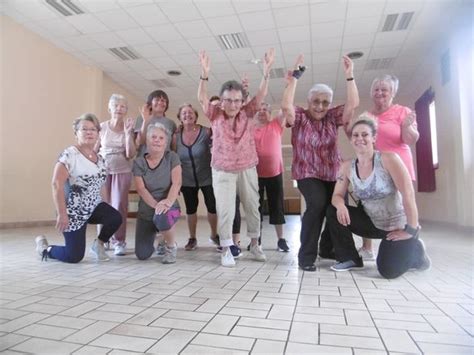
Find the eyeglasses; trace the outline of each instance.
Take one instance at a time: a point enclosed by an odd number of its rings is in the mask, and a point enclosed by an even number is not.
[[[313,102],[312,100],[312,104],[316,106],[322,105],[323,107],[327,107],[332,103],[326,100],[321,101],[319,100],[314,100]]]
[[[85,133],[88,132],[97,132],[99,131],[95,128],[81,128],[80,131]]]
[[[243,100],[241,99],[233,99],[226,98],[222,99],[223,102],[228,105],[234,104],[237,105],[242,104]]]

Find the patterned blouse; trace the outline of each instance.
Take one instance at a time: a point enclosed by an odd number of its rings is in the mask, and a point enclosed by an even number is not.
[[[300,107],[295,107],[295,121],[292,127],[291,140],[293,147],[292,177],[297,180],[308,178],[316,178],[325,181],[336,181],[336,176],[341,160],[340,154],[337,144],[338,128],[343,125],[343,117],[344,105],[340,105],[329,110],[324,118],[320,120],[311,119],[309,113],[304,109]]]
[[[98,154],[97,164],[86,158],[74,145],[65,149],[59,156],[58,161],[63,164],[69,173],[69,177],[64,187],[65,191],[66,205],[69,220],[69,224],[65,232],[71,232],[79,229],[85,224],[92,214],[98,204],[102,202],[101,189],[106,179],[107,172],[104,158]]]

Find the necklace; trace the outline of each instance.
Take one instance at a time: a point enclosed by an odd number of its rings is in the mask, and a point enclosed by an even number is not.
[[[91,153],[87,153],[82,149],[78,146],[76,146],[79,151],[85,156],[90,159],[93,159],[94,157],[95,152],[93,150]]]

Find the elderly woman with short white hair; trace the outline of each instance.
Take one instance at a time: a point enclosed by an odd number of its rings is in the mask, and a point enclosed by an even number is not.
[[[174,231],[175,224],[180,216],[180,209],[177,199],[181,187],[182,175],[181,163],[178,155],[173,151],[168,150],[169,132],[162,123],[153,123],[148,126],[146,134],[146,142],[147,152],[144,156],[136,158],[133,167],[136,188],[140,197],[137,215],[135,242],[135,253],[138,259],[143,260],[148,259],[154,252],[154,242],[156,233],[160,232],[163,236],[165,241],[165,252],[161,263],[167,264],[176,263],[177,247]]]
[[[97,261],[105,261],[110,260],[104,249],[104,245],[118,229],[122,222],[121,214],[107,203],[103,202],[104,186],[106,175],[105,161],[94,149],[99,136],[100,126],[96,116],[92,114],[85,114],[73,121],[73,129],[77,140],[76,144],[65,149],[59,157],[54,169],[52,182],[53,192],[53,200],[55,204],[57,216],[56,223],[56,229],[64,234],[65,246],[49,245],[44,235],[36,238],[37,251],[43,259],[50,258],[69,263],[79,263],[83,258],[85,253],[87,224],[101,224],[102,227],[98,236],[94,241],[91,248],[91,252]]]
[[[136,153],[136,148],[134,140],[134,125],[135,123],[133,118],[124,118],[128,110],[127,99],[123,96],[118,94],[114,94],[109,98],[108,109],[111,116],[110,120],[101,123],[100,138],[96,146],[96,151],[105,158],[107,170],[107,176],[105,186],[105,198],[107,202],[121,213],[123,222],[120,227],[110,240],[115,255],[126,255],[126,224],[128,212],[128,199],[129,191],[132,179],[132,169],[133,159]]]
[[[347,127],[359,102],[359,97],[353,74],[353,62],[347,56],[343,56],[343,67],[347,83],[347,98],[345,104],[331,108],[333,93],[331,88],[323,84],[316,84],[309,90],[307,99],[308,109],[293,105],[297,81],[304,72],[303,55],[299,55],[296,61],[294,70],[287,73],[287,86],[284,92],[281,106],[288,126],[293,128],[291,139],[293,147],[292,178],[297,180],[298,188],[306,201],[306,210],[303,216],[300,236],[301,246],[298,255],[299,267],[305,271],[316,271],[315,261],[318,254],[318,245],[322,224],[334,189],[337,173],[341,159],[337,144],[338,128],[342,126]],[[320,256],[327,257],[332,253],[332,244],[328,233],[322,233]]]

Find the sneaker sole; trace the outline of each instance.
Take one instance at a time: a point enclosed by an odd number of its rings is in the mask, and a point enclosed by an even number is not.
[[[353,270],[359,269],[363,269],[365,267],[363,266],[360,267],[356,266],[351,267],[344,269],[339,269],[335,268],[332,266],[331,265],[330,269],[337,272],[343,272]]]
[[[287,250],[279,248],[276,249],[280,252],[289,252],[289,249]]]

